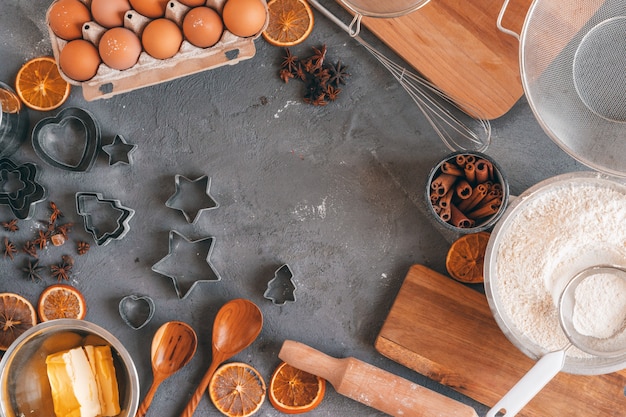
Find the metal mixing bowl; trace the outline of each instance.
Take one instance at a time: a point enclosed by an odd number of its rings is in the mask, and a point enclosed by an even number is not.
[[[8,349],[0,362],[0,417],[9,417],[27,416],[36,417],[50,417],[55,416],[45,362],[47,355],[84,344],[107,345],[111,346],[119,389],[121,413],[117,417],[134,417],[138,407],[140,393],[138,376],[132,359],[123,345],[110,333],[97,325],[83,320],[67,319],[59,319],[41,323],[24,332]]]
[[[517,219],[531,226],[536,214],[526,210],[531,203],[559,189],[571,190],[573,186],[590,186],[599,193],[615,190],[626,195],[626,184],[606,175],[593,172],[580,172],[560,175],[546,180],[530,188],[513,200],[498,223],[493,230],[486,250],[484,275],[485,291],[491,310],[497,323],[507,338],[521,351],[532,359],[539,359],[551,350],[536,343],[515,324],[520,322],[515,320],[506,312],[510,310],[503,300],[502,294],[509,278],[498,275],[498,265],[501,261],[498,257],[500,246],[506,243],[515,243],[518,237],[508,232],[512,229],[512,223]],[[589,355],[583,356],[567,355],[563,369],[565,373],[595,375],[608,373],[626,368],[626,355],[607,358]],[[566,266],[568,268],[581,270],[595,264],[618,264],[622,267],[626,266],[626,256],[621,248],[615,248],[617,255],[602,250],[587,259],[586,254],[579,253],[580,265]],[[548,236],[544,233],[537,236],[537,241],[556,240],[561,236]],[[550,319],[556,320],[556,330],[567,344],[567,340],[558,323],[558,314]],[[530,283],[544,278],[529,274],[524,277]],[[572,227],[567,218],[554,219],[565,227]],[[564,247],[571,247],[571,242],[559,240],[558,244]],[[552,259],[546,259],[546,265],[554,265]],[[576,274],[569,275],[560,269],[559,272],[571,278]],[[520,303],[523,297],[527,294],[520,294]],[[584,266],[584,262],[591,263]]]

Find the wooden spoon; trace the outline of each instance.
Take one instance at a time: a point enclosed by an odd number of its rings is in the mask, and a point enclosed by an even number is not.
[[[235,299],[226,303],[218,312],[213,325],[212,344],[212,362],[180,417],[192,417],[200,400],[206,391],[212,376],[220,364],[248,347],[257,337],[262,329],[263,319],[260,309],[253,302],[243,299]]]
[[[151,349],[151,357],[153,376],[153,382],[137,412],[135,417],[141,417],[145,416],[159,385],[167,378],[174,374],[188,363],[194,355],[197,347],[197,336],[194,330],[190,326],[183,322],[177,321],[171,321],[165,323],[158,329],[153,338]]]

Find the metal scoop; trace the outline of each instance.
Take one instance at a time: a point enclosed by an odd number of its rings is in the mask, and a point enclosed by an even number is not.
[[[622,306],[622,311],[626,306],[626,297],[620,297],[614,292],[605,297],[594,297],[591,304],[580,301],[581,285],[595,287],[599,284],[591,280],[602,275],[614,277],[626,283],[626,269],[617,266],[607,265],[600,265],[585,269],[572,278],[563,291],[559,300],[559,318],[561,326],[569,342],[566,346],[559,350],[546,354],[524,375],[486,415],[486,417],[507,416],[514,416],[531,400],[562,370],[567,353],[573,346],[588,354],[600,357],[613,357],[620,356],[626,353],[626,319],[608,337],[587,331],[582,331],[578,323],[577,316],[585,313],[579,310],[586,310],[590,308],[596,310],[607,303],[617,303]]]

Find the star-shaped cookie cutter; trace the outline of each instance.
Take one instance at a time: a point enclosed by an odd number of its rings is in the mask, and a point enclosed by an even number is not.
[[[210,260],[215,242],[215,238],[211,236],[192,241],[175,230],[169,231],[169,251],[167,255],[152,266],[152,271],[170,278],[174,285],[178,298],[183,299],[189,295],[199,282],[213,282],[220,281],[221,277],[213,265]]]
[[[0,204],[8,205],[12,212],[17,218],[22,220],[29,219],[33,216],[35,208],[35,204],[46,199],[46,190],[38,181],[38,170],[36,165],[32,163],[25,163],[18,166],[11,160],[3,157],[0,161]]]
[[[191,180],[181,175],[176,175],[175,180],[176,192],[164,203],[167,207],[181,211],[188,223],[196,223],[203,211],[218,208],[219,204],[214,200],[210,193],[211,179],[205,175],[193,180]]]
[[[130,164],[132,161],[132,154],[136,149],[137,145],[131,144],[128,143],[123,136],[118,134],[114,138],[113,142],[110,144],[102,146],[102,150],[109,156],[109,165],[112,166],[119,163],[124,164]]]
[[[109,199],[105,199],[101,193],[87,192],[78,192],[75,196],[77,213],[83,216],[85,230],[91,234],[98,246],[103,246],[107,244],[112,240],[118,240],[124,237],[130,229],[129,222],[134,215],[135,211],[129,208],[122,206],[119,200]],[[102,212],[103,209],[109,209],[108,213]]]

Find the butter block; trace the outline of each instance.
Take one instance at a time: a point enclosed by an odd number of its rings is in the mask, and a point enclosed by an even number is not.
[[[46,359],[48,379],[50,383],[55,413],[56,417],[109,417],[118,415],[120,411],[118,385],[110,346],[97,346],[87,345],[51,354]]]

